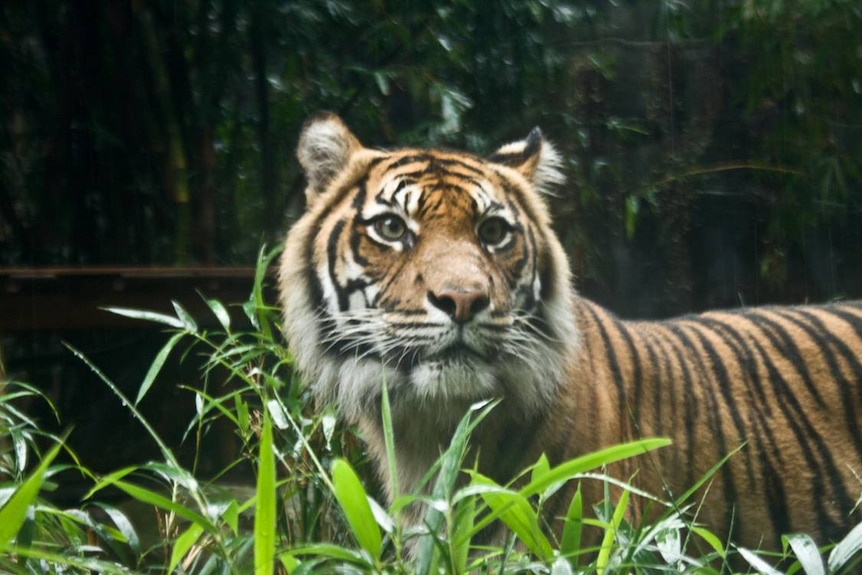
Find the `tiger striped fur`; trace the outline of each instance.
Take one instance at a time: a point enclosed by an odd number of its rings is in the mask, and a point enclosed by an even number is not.
[[[322,114],[306,123],[297,153],[308,179],[306,212],[289,232],[281,262],[280,288],[285,330],[295,362],[322,401],[334,401],[347,419],[359,425],[383,477],[387,468],[380,419],[380,393],[385,380],[391,399],[401,489],[413,490],[446,444],[467,407],[482,398],[503,398],[471,438],[480,471],[503,483],[545,453],[552,463],[625,441],[650,436],[670,436],[674,446],[616,465],[612,474],[668,501],[680,495],[724,456],[739,448],[700,495],[696,521],[749,547],[778,548],[781,533],[804,530],[824,544],[843,535],[859,518],[853,508],[862,488],[862,304],[856,302],[823,306],[769,307],[707,313],[659,322],[624,322],[574,293],[567,259],[553,231],[543,193],[562,181],[559,156],[537,130],[486,159],[461,152],[422,149],[374,150],[363,147],[338,117]],[[563,514],[571,493],[563,491],[545,510],[550,523]],[[600,501],[602,486],[584,483],[587,501]],[[632,508],[635,519],[646,510],[643,501]]]

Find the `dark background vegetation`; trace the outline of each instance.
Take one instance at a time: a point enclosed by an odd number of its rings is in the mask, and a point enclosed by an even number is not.
[[[862,296],[862,171],[862,5],[856,0],[571,1],[503,0],[499,2],[199,0],[53,1],[6,0],[0,14],[0,266],[200,265],[251,266],[261,245],[277,243],[302,208],[302,177],[292,154],[302,121],[322,108],[339,113],[367,145],[442,145],[486,152],[539,126],[565,155],[568,182],[553,200],[557,228],[573,258],[580,291],[626,317],[660,317],[707,308]],[[152,334],[4,334],[9,374],[24,373],[33,383],[65,389],[70,410],[104,401],[91,418],[111,427],[111,401],[81,390],[98,387],[89,374],[70,371],[68,353],[55,344],[62,337],[74,339],[119,378],[137,383],[154,353]]]

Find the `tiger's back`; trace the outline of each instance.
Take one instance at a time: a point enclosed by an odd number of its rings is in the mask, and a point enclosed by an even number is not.
[[[615,430],[591,434],[578,425],[575,442],[596,448],[605,444],[601,436],[614,435],[624,438],[663,436],[672,438],[674,447],[656,452],[642,468],[638,483],[653,493],[678,498],[725,456],[740,448],[714,475],[701,503],[696,497],[690,502],[699,505],[698,519],[720,532],[728,528],[734,540],[778,548],[781,533],[806,532],[822,535],[822,543],[842,537],[860,516],[851,514],[862,488],[862,302],[850,302],[823,306],[769,307],[706,313],[660,322],[622,322],[592,303],[581,299],[579,318],[585,344],[582,370],[594,374],[597,386],[573,385],[571,391],[581,405],[607,403]]]
[[[662,322],[624,322],[574,293],[568,259],[553,229],[543,190],[562,181],[559,157],[536,129],[525,140],[504,146],[489,158],[436,149],[373,150],[363,147],[338,117],[326,115],[310,120],[303,132],[297,154],[308,178],[308,210],[289,231],[281,261],[280,288],[285,330],[296,365],[321,401],[335,402],[345,418],[358,424],[385,483],[389,469],[380,412],[381,390],[385,380],[391,402],[399,485],[404,492],[416,491],[471,403],[492,398],[503,399],[470,437],[479,471],[504,484],[544,453],[552,464],[625,441],[650,436],[671,436],[675,445],[616,465],[612,473],[666,500],[675,500],[726,456],[733,454],[690,503],[700,523],[749,547],[779,548],[779,534],[804,530],[822,544],[844,535],[860,516],[854,512],[862,477],[862,307],[857,303],[705,313]],[[546,505],[544,519],[558,527],[574,485]],[[604,497],[600,481],[583,482],[586,508]],[[649,511],[650,502],[639,500],[631,506],[634,519]]]

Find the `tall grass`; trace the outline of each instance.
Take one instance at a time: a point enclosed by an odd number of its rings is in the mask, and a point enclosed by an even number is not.
[[[364,453],[350,428],[342,427],[331,412],[314,410],[304,388],[294,379],[278,327],[278,311],[263,300],[266,272],[277,252],[261,253],[250,299],[238,306],[251,329],[238,328],[224,303],[204,298],[212,318],[195,318],[176,302],[172,315],[129,309],[111,309],[114,313],[159,324],[167,330],[166,341],[143,376],[135,398],[126,397],[107,374],[70,346],[112,392],[159,448],[160,458],[98,476],[66,449],[72,463],[56,464],[65,438],[47,435],[17,405],[23,397],[49,401],[34,387],[9,381],[0,402],[0,571],[12,573],[288,573],[295,575],[320,572],[417,574],[506,573],[717,573],[739,564],[761,573],[851,574],[860,568],[861,525],[837,545],[821,549],[807,535],[788,535],[784,554],[769,557],[732,547],[709,532],[692,524],[680,513],[687,501],[676,501],[662,517],[646,525],[630,525],[626,520],[631,498],[648,496],[601,472],[605,465],[655,449],[674,449],[660,438],[616,446],[551,467],[544,457],[522,473],[518,485],[500,485],[473,469],[465,459],[471,432],[495,406],[494,401],[477,405],[465,414],[451,442],[429,474],[429,487],[421,494],[399,492],[395,458],[389,457],[394,499],[388,504],[377,497]],[[196,410],[186,429],[186,441],[195,442],[197,454],[215,424],[228,425],[238,441],[237,458],[212,477],[201,477],[198,456],[184,465],[136,408],[154,385],[169,385],[162,371],[170,355],[203,357],[200,384],[184,387]],[[606,505],[587,510],[578,491],[568,507],[559,540],[541,517],[542,506],[565,482],[602,481],[609,487]],[[49,502],[55,475],[72,468],[91,480],[91,488],[77,508],[61,509]],[[110,490],[122,492],[129,501],[149,509],[154,531],[102,497]],[[384,386],[382,413],[388,453],[393,454],[395,440]],[[230,471],[247,470],[249,489],[232,488],[226,480]],[[599,548],[587,548],[584,528],[597,529],[603,534]],[[488,542],[486,535],[495,524],[503,524],[502,537]],[[406,521],[419,508],[422,521]],[[689,551],[706,547],[707,553]]]

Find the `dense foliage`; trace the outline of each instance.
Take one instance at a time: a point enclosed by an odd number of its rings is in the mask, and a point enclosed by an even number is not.
[[[584,291],[627,315],[659,315],[696,308],[781,299],[794,301],[860,294],[862,272],[852,265],[862,248],[859,225],[862,141],[861,6],[853,0],[677,2],[663,1],[604,3],[588,1],[427,2],[172,0],[151,2],[6,2],[0,10],[0,105],[5,112],[0,149],[0,264],[249,263],[259,242],[277,240],[301,206],[302,179],[291,156],[300,125],[308,115],[323,108],[340,113],[368,144],[446,144],[484,151],[539,124],[568,156],[569,183],[558,197],[558,227],[576,259]]]

